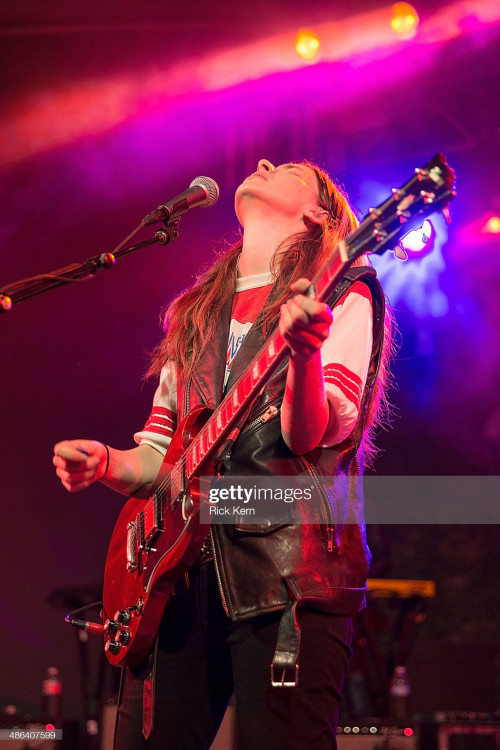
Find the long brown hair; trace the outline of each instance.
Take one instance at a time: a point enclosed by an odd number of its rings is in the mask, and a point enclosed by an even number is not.
[[[208,342],[217,330],[223,306],[234,295],[238,260],[242,247],[242,237],[234,245],[219,254],[215,262],[199,276],[194,285],[174,299],[166,309],[163,321],[165,335],[153,353],[148,375],[158,375],[166,362],[170,360],[176,365],[178,375],[187,383]],[[307,230],[291,236],[278,247],[271,261],[271,271],[275,279],[272,300],[264,306],[260,318],[263,334],[267,336],[279,317],[280,306],[290,295],[290,284],[303,277],[312,278],[331,254],[338,242],[355,229],[359,222],[343,190],[333,182],[327,173],[309,161],[300,162],[314,170],[318,183],[318,203],[326,212],[323,223],[306,222]],[[386,393],[389,375],[388,366],[391,348],[391,313],[386,316],[386,333],[381,367],[366,414],[365,426],[367,430],[366,451],[368,456],[375,451],[371,437],[381,415],[388,416]],[[352,265],[369,265],[366,256],[362,256]]]

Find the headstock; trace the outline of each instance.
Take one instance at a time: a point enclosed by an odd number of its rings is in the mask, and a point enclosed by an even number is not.
[[[359,227],[346,239],[347,253],[350,260],[354,260],[364,253],[383,254],[386,250],[395,248],[400,239],[420,221],[437,211],[442,211],[449,222],[448,204],[457,195],[454,187],[455,173],[442,154],[438,153],[422,168],[416,169],[414,175],[401,187],[393,189],[390,197],[377,207],[371,208]]]

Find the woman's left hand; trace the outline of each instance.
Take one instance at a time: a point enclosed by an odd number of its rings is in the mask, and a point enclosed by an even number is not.
[[[331,310],[328,305],[320,302],[304,294],[311,283],[308,279],[302,278],[291,285],[291,290],[297,294],[281,306],[279,330],[290,349],[292,358],[303,358],[307,359],[319,350],[328,336],[333,317]]]

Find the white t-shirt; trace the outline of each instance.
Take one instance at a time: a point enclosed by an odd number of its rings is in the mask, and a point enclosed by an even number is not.
[[[331,418],[320,445],[333,446],[343,441],[351,432],[356,422],[369,366],[372,346],[372,308],[370,292],[366,284],[357,280],[333,308],[333,321],[329,334],[321,349],[326,394],[331,406]],[[270,273],[238,278],[234,297],[228,343],[225,379],[226,384],[236,354],[245,337],[262,308],[272,287],[272,280]],[[133,436],[138,444],[146,443],[165,454],[177,426],[177,391],[176,368],[170,361],[163,367],[150,415],[143,429]]]

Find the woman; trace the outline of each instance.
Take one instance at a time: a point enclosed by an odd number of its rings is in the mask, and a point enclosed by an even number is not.
[[[369,559],[356,483],[349,483],[341,503],[328,477],[354,477],[360,473],[363,441],[371,448],[369,435],[381,406],[385,382],[383,297],[372,269],[364,265],[352,270],[330,299],[334,311],[307,294],[310,279],[328,257],[338,241],[355,228],[357,222],[343,194],[319,168],[307,162],[274,166],[264,158],[236,191],[235,210],[243,229],[242,241],[218,260],[191,289],[172,302],[166,317],[166,334],[152,360],[151,373],[161,374],[150,417],[136,439],[139,447],[123,452],[86,439],[56,444],[54,462],[63,485],[73,493],[98,480],[126,495],[148,497],[176,425],[197,403],[215,408],[276,324],[290,349],[290,356],[273,376],[251,410],[252,429],[243,430],[224,462],[227,475],[309,475],[338,506],[323,524],[214,526],[199,558],[166,607],[156,649],[153,699],[151,676],[127,674],[119,714],[116,750],[143,748],[209,748],[233,691],[236,696],[239,750],[275,748],[334,748],[338,710],[350,652],[352,616],[363,604]],[[150,732],[152,703],[155,728]]]

